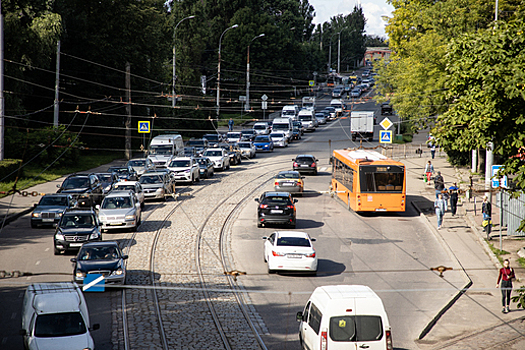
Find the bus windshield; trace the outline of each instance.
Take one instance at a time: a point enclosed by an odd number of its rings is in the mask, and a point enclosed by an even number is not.
[[[361,184],[361,192],[379,192],[402,193],[404,181],[404,169],[400,166],[367,166],[362,168],[361,176],[360,180]]]

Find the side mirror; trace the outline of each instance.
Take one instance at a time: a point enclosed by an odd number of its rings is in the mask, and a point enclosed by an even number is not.
[[[33,206],[35,209],[37,207],[37,203],[34,203]]]
[[[301,176],[301,179],[305,179],[305,176]]]
[[[267,236],[263,236],[262,238],[263,240],[267,240],[269,238]]]
[[[297,322],[301,322],[303,319],[303,314],[300,310],[298,313],[297,311],[296,318]]]
[[[127,255],[123,255],[122,258],[123,259],[125,260],[128,259],[129,256]]]
[[[298,199],[295,199],[294,198],[293,203],[297,203],[298,201]]]
[[[77,261],[77,259],[76,258],[72,258],[69,260],[73,263],[76,263]]]
[[[99,204],[98,203],[95,207],[96,210],[100,210],[101,208]]]
[[[61,185],[59,184],[56,185],[57,188],[61,188]]]
[[[259,203],[259,198],[254,198],[254,201]]]
[[[312,242],[315,242],[316,240],[316,238],[310,238]]]
[[[92,325],[92,326],[91,330],[95,331],[93,330],[98,330],[100,328],[100,324],[96,324]]]

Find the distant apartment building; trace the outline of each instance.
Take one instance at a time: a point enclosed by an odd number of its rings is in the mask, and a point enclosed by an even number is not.
[[[367,62],[373,62],[378,59],[387,59],[387,61],[390,57],[391,51],[388,47],[368,47],[364,56],[363,61],[363,65],[366,65]]]

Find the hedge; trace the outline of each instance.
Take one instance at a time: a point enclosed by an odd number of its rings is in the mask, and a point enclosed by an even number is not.
[[[22,171],[18,174],[18,170],[23,160],[19,159],[6,159],[2,161],[0,161],[0,182],[4,182],[13,181],[15,180],[17,176],[22,178]],[[10,175],[8,175],[12,173],[14,174]]]

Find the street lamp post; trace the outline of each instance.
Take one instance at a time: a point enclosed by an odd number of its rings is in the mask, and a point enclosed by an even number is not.
[[[196,16],[192,15],[184,18],[177,23],[174,29],[173,38],[173,64],[172,85],[172,107],[175,107],[176,101],[175,89],[176,79],[176,53],[175,36],[177,27],[184,21],[188,19],[192,19]]]
[[[332,40],[333,36],[337,35],[339,33],[333,33],[335,34],[331,35],[330,40],[329,58],[328,71],[328,73],[332,73],[330,72],[331,68],[331,58],[332,44]]]
[[[250,100],[249,96],[250,80],[249,72],[250,68],[250,46],[253,41],[258,38],[264,37],[266,35],[263,33],[253,38],[250,42],[247,48],[247,68],[246,73],[247,71],[246,86],[246,98],[245,111],[249,111],[250,109]]]
[[[219,116],[220,108],[220,84],[221,64],[221,47],[222,39],[224,35],[228,30],[233,29],[238,27],[238,25],[236,24],[224,30],[220,37],[219,43],[218,58],[218,67],[217,84],[217,88],[216,107],[217,127],[218,127]]]
[[[340,74],[340,45],[341,41],[340,39],[340,35],[342,31],[341,30],[338,34],[338,60],[337,73]]]

